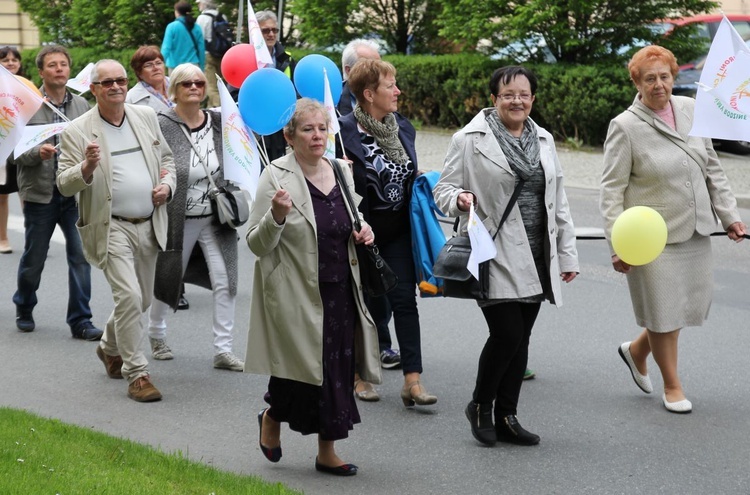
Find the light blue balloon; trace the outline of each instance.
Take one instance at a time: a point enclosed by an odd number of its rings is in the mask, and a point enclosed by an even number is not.
[[[329,83],[334,106],[338,104],[342,90],[342,78],[341,73],[335,63],[325,56],[317,54],[312,54],[303,57],[295,67],[293,76],[294,80],[294,84],[299,94],[304,97],[308,97],[324,103],[324,74],[323,69],[325,69]]]
[[[262,136],[272,134],[283,128],[293,115],[296,103],[296,93],[292,81],[281,71],[271,68],[262,68],[250,74],[245,80],[240,88],[238,99],[238,108],[244,121],[253,131]]]

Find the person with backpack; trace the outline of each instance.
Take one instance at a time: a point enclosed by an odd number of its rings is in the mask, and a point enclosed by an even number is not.
[[[233,32],[226,18],[220,13],[214,0],[198,0],[198,7],[201,13],[195,20],[202,30],[205,43],[205,74],[207,81],[208,107],[216,107],[220,105],[220,101],[217,83],[217,75],[222,78],[221,69],[221,61],[224,54],[233,44]]]
[[[205,44],[202,29],[196,24],[196,20],[191,13],[191,5],[182,0],[174,4],[175,20],[167,25],[162,43],[161,50],[166,65],[170,72],[181,63],[193,63],[205,71]]]

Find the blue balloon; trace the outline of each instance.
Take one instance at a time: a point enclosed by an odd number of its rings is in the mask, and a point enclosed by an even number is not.
[[[238,99],[238,105],[240,113],[246,125],[259,135],[267,135],[272,134],[283,128],[293,115],[296,103],[296,92],[290,79],[281,71],[271,68],[262,68],[250,74],[245,80],[240,88]]]
[[[334,106],[338,104],[342,90],[342,78],[341,73],[335,63],[323,55],[315,54],[311,54],[302,58],[295,67],[293,76],[294,80],[294,84],[299,94],[304,97],[308,97],[324,103],[324,74],[323,69],[325,69],[329,83]]]

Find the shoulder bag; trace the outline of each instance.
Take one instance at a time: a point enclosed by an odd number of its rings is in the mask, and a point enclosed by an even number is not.
[[[459,221],[458,217],[454,224],[454,235],[446,243],[441,250],[433,267],[433,276],[443,279],[443,296],[464,299],[487,300],[489,296],[489,267],[490,259],[479,264],[479,279],[475,279],[467,267],[471,251],[470,237],[457,235]],[[494,241],[517,200],[525,180],[519,180],[504,212],[496,231],[492,237]]]
[[[360,270],[360,274],[365,291],[369,296],[376,297],[382,296],[394,289],[398,283],[398,278],[379,253],[378,247],[374,243],[370,245],[360,244],[356,245]],[[343,176],[338,160],[332,158],[330,162],[338,183],[349,206],[355,230],[359,232],[362,227],[357,214],[358,211]]]
[[[235,229],[246,223],[249,218],[249,206],[243,191],[238,187],[230,185],[221,187],[217,187],[205,162],[185,126],[178,124],[181,129],[192,146],[196,156],[203,166],[210,184],[208,194],[212,204],[213,212],[220,224],[229,228]]]

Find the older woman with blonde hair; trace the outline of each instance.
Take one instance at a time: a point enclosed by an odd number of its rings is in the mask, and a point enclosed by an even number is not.
[[[166,318],[170,308],[175,309],[179,299],[181,282],[191,283],[212,290],[213,301],[214,368],[241,371],[245,365],[232,351],[235,304],[238,276],[237,232],[218,223],[208,192],[211,187],[209,172],[217,186],[225,186],[228,182],[224,179],[221,116],[217,112],[201,109],[201,104],[206,96],[206,77],[196,65],[182,64],[175,68],[170,80],[169,97],[175,104],[174,108],[158,114],[161,130],[174,155],[177,186],[168,208],[169,224],[167,246],[157,259],[154,293],[155,298],[149,313],[149,336],[153,358],[161,360],[173,359],[173,354],[166,342]]]
[[[422,372],[421,333],[416,298],[416,276],[411,245],[411,229],[409,206],[413,182],[419,172],[415,147],[416,130],[408,120],[397,113],[399,90],[396,84],[396,68],[388,62],[375,59],[363,59],[354,64],[348,76],[349,87],[357,102],[353,112],[339,118],[343,148],[337,152],[351,161],[356,192],[364,198],[358,207],[378,237],[378,247],[382,256],[399,278],[398,286],[383,297],[368,297],[367,303],[378,329],[382,366],[388,368],[395,361],[402,369],[404,381],[400,396],[405,407],[436,404],[437,396],[428,393],[421,379]],[[363,400],[379,400],[378,392],[365,380],[361,380],[356,390],[357,397]],[[398,353],[392,349],[388,325],[392,316],[394,320],[395,330],[400,349],[400,358],[397,362]]]
[[[686,397],[678,374],[678,338],[684,326],[701,326],[708,315],[712,299],[713,283],[710,235],[716,228],[718,219],[731,239],[740,242],[746,231],[728,182],[709,138],[690,136],[694,112],[694,99],[671,95],[678,68],[673,52],[658,46],[646,46],[633,56],[628,66],[637,94],[632,105],[611,121],[604,147],[604,169],[601,182],[600,208],[605,221],[605,234],[610,241],[614,222],[623,211],[633,206],[648,206],[659,212],[666,222],[668,233],[666,248],[656,260],[644,266],[630,266],[611,249],[614,270],[626,274],[637,325],[645,329],[633,341],[621,344],[618,350],[637,386],[646,394],[654,391],[647,369],[647,357],[652,354],[661,372],[664,384],[662,403],[670,413],[690,413],[693,405]]]
[[[375,327],[365,308],[358,265],[355,244],[372,244],[374,237],[371,228],[363,221],[361,232],[353,231],[352,215],[362,218],[358,211],[350,211],[345,200],[345,188],[355,197],[351,176],[346,166],[341,167],[345,183],[338,182],[331,164],[324,156],[328,132],[329,115],[321,104],[303,97],[296,103],[296,110],[283,132],[293,151],[274,161],[262,172],[250,217],[247,243],[256,256],[251,305],[246,372],[270,375],[265,401],[271,406],[258,413],[260,450],[269,461],[277,463],[281,459],[280,423],[285,421],[294,432],[318,435],[318,451],[315,463],[315,470],[338,476],[350,476],[357,473],[357,466],[343,461],[335,452],[334,442],[345,438],[360,418],[352,392],[355,358],[363,376],[370,381],[380,382]]]

